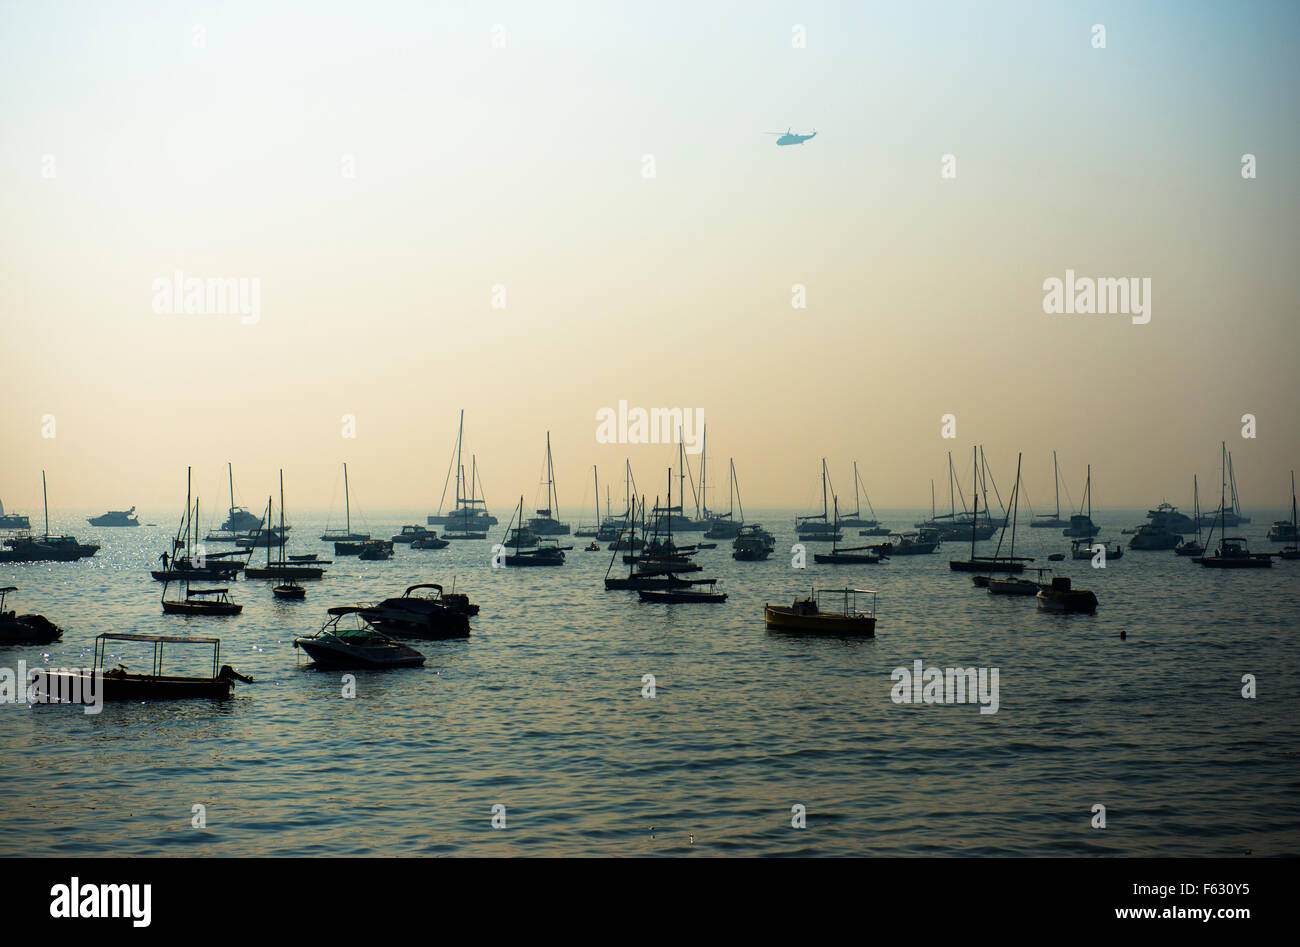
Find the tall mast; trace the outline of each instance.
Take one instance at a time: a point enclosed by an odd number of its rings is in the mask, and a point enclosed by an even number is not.
[[[1059,494],[1059,470],[1057,460],[1057,453],[1054,449],[1053,453],[1054,471],[1054,478],[1056,497],[1056,512],[1055,517],[1058,521],[1060,517]]]
[[[825,457],[822,461],[823,499],[823,521],[825,521],[829,510],[827,504],[827,470]]]
[[[684,485],[685,481],[684,470],[684,455],[683,432],[682,426],[679,425],[679,501],[682,505],[684,514]],[[668,505],[669,509],[670,523],[672,510],[671,495],[669,495],[669,500]]]
[[[46,482],[46,475],[44,469],[42,472],[43,496],[45,525],[44,535],[47,541],[49,537],[48,518],[48,498]],[[187,517],[188,515],[188,497],[187,499]]]
[[[1197,475],[1194,474],[1194,516],[1196,528],[1197,540],[1199,544],[1201,533],[1201,529],[1199,507],[1199,496],[1197,479]]]
[[[707,424],[703,428],[702,452],[700,469],[701,473],[700,491],[697,500],[697,521],[701,516],[701,507],[706,517],[708,513],[706,486],[707,464]]]
[[[265,524],[265,529],[267,540],[267,567],[270,568],[272,564],[271,553],[272,544],[271,539],[273,516],[273,511],[272,496],[268,496],[268,504]]]
[[[932,515],[931,519],[932,525],[936,514],[935,505],[935,483],[933,477],[931,480],[932,506]]]
[[[190,554],[190,519],[192,494],[191,489],[191,478],[192,468],[187,466],[187,504],[185,528],[185,539],[186,557],[189,558]]]
[[[734,458],[728,460],[730,466],[729,485],[729,517],[733,523],[735,522],[734,515],[735,491],[735,479]]]
[[[230,513],[232,517],[232,531],[235,525],[233,521],[233,515],[235,506],[233,492],[233,472],[232,463],[228,462],[228,472],[230,495]]]
[[[972,450],[973,454],[973,474],[975,481],[973,484],[973,498],[975,507],[972,520],[971,535],[971,560],[974,561],[975,552],[976,534],[978,519],[978,479],[979,467],[978,448],[973,446]]]
[[[348,484],[348,478],[346,461],[344,462],[345,492],[346,529],[348,534],[348,538],[351,539],[350,517],[350,496]]]
[[[280,479],[281,506],[280,521],[281,536],[280,557],[281,564],[285,563],[284,530],[284,511],[285,507],[284,500],[283,475],[283,471],[281,468],[279,473]]]
[[[593,465],[594,492],[595,520],[596,529],[599,529],[600,522],[599,503],[599,490],[597,466]]]
[[[1017,473],[1016,482],[1013,494],[1012,537],[1009,558],[1014,561],[1014,549],[1016,525],[1016,518],[1018,510],[1018,494],[1021,468],[1020,455],[1018,454]]]
[[[955,519],[954,471],[951,452],[950,450],[948,454],[950,481],[950,516]]]
[[[461,409],[459,414],[458,433],[456,449],[457,453],[456,466],[457,473],[456,492],[456,507],[460,508],[463,495],[462,484],[463,474],[462,459],[461,454],[462,448],[463,426],[463,409]]]
[[[1226,486],[1226,460],[1227,456],[1226,447],[1226,442],[1221,442],[1221,500],[1220,507],[1221,521],[1220,526],[1221,548],[1227,549],[1222,545],[1226,524],[1225,494]]]

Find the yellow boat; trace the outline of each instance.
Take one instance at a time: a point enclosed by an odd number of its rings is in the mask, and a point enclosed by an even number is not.
[[[836,589],[832,590],[815,590],[806,598],[796,599],[791,606],[775,606],[765,603],[765,619],[768,627],[785,631],[845,636],[874,637],[876,622],[876,591],[863,589]],[[843,611],[830,611],[822,608],[819,599],[823,595],[843,596]],[[872,603],[869,611],[857,607],[857,595],[872,595]]]

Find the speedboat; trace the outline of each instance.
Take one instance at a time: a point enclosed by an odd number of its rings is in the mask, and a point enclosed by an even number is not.
[[[19,644],[47,644],[58,640],[62,635],[62,630],[43,616],[33,614],[18,616],[14,610],[4,611],[5,596],[9,593],[17,591],[15,586],[0,587],[0,646]]]
[[[1129,548],[1137,550],[1166,550],[1175,549],[1182,541],[1181,534],[1170,531],[1163,526],[1154,522],[1141,525],[1129,541]]]
[[[304,650],[319,669],[378,669],[422,666],[425,661],[424,655],[414,649],[391,638],[375,629],[364,616],[367,606],[341,606],[328,608],[329,618],[317,634],[310,637],[294,639],[294,647]]]
[[[469,617],[478,612],[478,606],[471,604],[463,594],[444,594],[443,586],[436,583],[423,583],[408,587],[402,596],[387,599],[366,608],[361,614],[374,627],[383,633],[401,637],[414,637],[432,639],[467,637],[470,633]],[[416,595],[419,590],[432,590],[432,594]]]

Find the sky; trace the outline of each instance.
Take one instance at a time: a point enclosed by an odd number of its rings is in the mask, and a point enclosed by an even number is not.
[[[0,2],[0,497],[7,509],[40,510],[40,470],[49,473],[52,507],[178,511],[188,465],[208,502],[225,501],[226,462],[233,462],[239,502],[259,508],[284,468],[291,509],[335,508],[345,460],[355,497],[372,508],[436,509],[461,411],[493,511],[536,500],[549,430],[563,514],[575,518],[595,464],[620,496],[624,458],[651,494],[678,453],[673,445],[597,443],[596,412],[619,404],[703,410],[708,427],[712,505],[726,505],[726,460],[734,457],[746,506],[820,506],[820,458],[847,497],[855,459],[876,507],[928,507],[931,478],[944,490],[949,449],[963,470],[979,443],[1004,483],[1023,452],[1027,493],[1038,507],[1051,495],[1053,449],[1076,499],[1091,463],[1095,505],[1147,508],[1165,498],[1190,507],[1193,473],[1217,493],[1220,442],[1227,440],[1246,507],[1289,507],[1289,471],[1300,465],[1297,299],[1300,6],[1293,3],[404,3],[94,3]],[[1044,282],[1077,275],[1151,279],[1151,318],[1043,312]],[[158,311],[155,281],[187,277],[256,280],[258,315]],[[774,145],[786,127],[818,136],[796,147]],[[1255,155],[1255,178],[1242,177],[1243,154]]]

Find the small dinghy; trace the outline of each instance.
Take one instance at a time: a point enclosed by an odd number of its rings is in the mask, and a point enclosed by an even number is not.
[[[9,586],[0,588],[0,646],[26,644],[47,644],[58,640],[63,634],[62,630],[43,616],[32,614],[18,616],[14,610],[4,611],[5,596],[9,593],[18,591],[16,587]]]
[[[584,551],[601,551],[601,546],[594,540],[585,547],[584,546]]]
[[[298,601],[305,600],[306,588],[291,579],[284,583],[273,587],[273,594],[277,599],[293,601]]]
[[[1053,577],[1051,584],[1037,592],[1038,606],[1040,610],[1061,613],[1077,613],[1094,614],[1099,601],[1091,590],[1072,589],[1070,577]]]
[[[847,589],[813,590],[807,598],[796,599],[791,606],[773,606],[765,603],[765,621],[769,628],[783,631],[853,637],[874,637],[876,622],[876,590]],[[821,607],[819,598],[826,595],[844,596],[842,609],[837,611],[826,610]],[[873,596],[870,612],[857,607],[858,594]]]
[[[315,636],[294,639],[294,646],[306,652],[318,669],[380,669],[422,666],[426,660],[420,652],[377,631],[363,615],[366,610],[365,606],[341,606],[328,609],[329,619]]]

